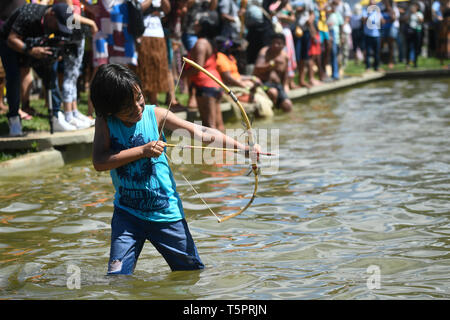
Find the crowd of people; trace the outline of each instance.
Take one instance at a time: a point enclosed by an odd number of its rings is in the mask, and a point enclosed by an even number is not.
[[[427,54],[443,59],[449,59],[449,0],[361,0],[285,0],[134,0],[142,11],[145,30],[138,35],[131,32],[130,6],[133,1],[121,0],[31,0],[14,0],[0,4],[0,51],[4,72],[0,77],[6,78],[8,109],[0,98],[0,112],[7,113],[11,136],[22,135],[21,119],[28,119],[37,113],[30,107],[29,98],[33,77],[32,68],[40,78],[39,68],[34,68],[32,61],[44,58],[51,53],[48,48],[28,45],[25,39],[51,33],[69,34],[77,39],[77,53],[52,63],[51,74],[45,81],[52,93],[53,118],[52,123],[55,131],[66,131],[89,127],[94,124],[94,111],[90,102],[87,116],[78,111],[79,90],[89,90],[89,84],[100,66],[109,63],[118,63],[128,66],[141,78],[143,95],[150,104],[157,104],[159,93],[166,93],[166,103],[173,111],[189,108],[198,108],[204,126],[224,130],[220,104],[222,91],[218,84],[196,69],[183,64],[182,56],[187,56],[229,85],[244,90],[240,98],[244,102],[253,102],[257,94],[265,97],[274,107],[289,112],[293,106],[286,92],[299,87],[309,87],[340,79],[344,68],[350,59],[365,65],[366,69],[380,70],[382,61],[391,69],[397,63],[404,63],[408,67],[417,67],[419,57],[426,43]],[[179,90],[189,95],[187,106],[181,105],[175,94],[175,83],[179,83]],[[176,81],[182,72],[181,82]]]

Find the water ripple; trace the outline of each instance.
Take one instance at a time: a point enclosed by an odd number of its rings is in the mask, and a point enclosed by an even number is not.
[[[450,155],[448,146],[450,110],[449,79],[434,80],[382,81],[328,95],[318,96],[300,101],[292,114],[277,115],[273,121],[260,122],[261,127],[280,129],[278,170],[261,176],[258,197],[246,212],[219,225],[205,205],[179,174],[184,173],[200,194],[217,213],[229,213],[244,205],[253,191],[253,177],[244,177],[248,169],[242,166],[174,165],[173,171],[191,230],[206,269],[200,272],[171,272],[163,258],[149,242],[145,246],[132,277],[105,277],[109,255],[110,225],[113,208],[113,190],[108,172],[96,173],[88,159],[20,181],[2,181],[0,195],[0,298],[9,299],[396,299],[449,299],[450,223],[449,219]],[[81,269],[81,290],[67,289],[68,268],[71,264]],[[380,289],[368,289],[369,267],[378,267],[381,275]]]

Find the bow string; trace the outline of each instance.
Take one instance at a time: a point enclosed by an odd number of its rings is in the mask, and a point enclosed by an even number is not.
[[[245,206],[238,210],[238,211],[225,216],[219,217],[200,196],[202,202],[207,206],[209,210],[217,219],[219,223],[228,220],[241,214],[250,207],[256,197],[256,195],[258,188],[258,183],[259,171],[257,162],[257,152],[253,152],[253,150],[255,143],[253,132],[249,118],[244,108],[232,90],[220,80],[197,63],[183,56],[183,64],[177,83],[177,88],[186,62],[187,63],[205,74],[217,83],[221,87],[222,87],[232,100],[238,107],[241,113],[243,119],[243,123],[246,130],[249,147],[249,156],[251,160],[251,172],[253,172],[255,179],[253,193],[250,199]],[[159,137],[160,139],[165,125],[166,119],[172,103],[171,101],[168,108],[160,132]],[[182,175],[184,179],[191,187],[197,195],[199,195],[197,191],[187,179],[184,175]]]

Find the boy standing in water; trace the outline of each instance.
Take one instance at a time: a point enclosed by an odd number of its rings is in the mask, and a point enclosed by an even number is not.
[[[159,140],[163,122],[169,130],[184,129],[193,137],[204,142],[218,141],[238,149],[248,149],[244,145],[214,129],[208,128],[185,121],[165,109],[145,104],[141,89],[141,83],[137,76],[125,66],[117,64],[107,64],[100,67],[91,84],[91,98],[97,116],[93,146],[93,166],[98,171],[110,170],[115,191],[114,212],[111,224],[112,229],[110,258],[108,268],[108,274],[132,274],[146,238],[150,241],[166,260],[172,271],[203,269],[204,265],[199,256],[186,222],[182,205],[170,167],[164,154],[165,142]]]

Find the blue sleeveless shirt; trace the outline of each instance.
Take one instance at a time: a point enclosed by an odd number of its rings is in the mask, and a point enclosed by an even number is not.
[[[114,205],[144,220],[159,222],[175,222],[185,217],[180,197],[176,191],[176,185],[164,152],[159,158],[144,158],[130,163],[110,171],[115,191]],[[110,132],[110,149],[115,152],[143,145],[149,142],[158,140],[159,136],[158,128],[153,105],[146,105],[142,115],[142,119],[130,127],[125,126],[122,121],[113,116],[109,116],[107,121]]]

